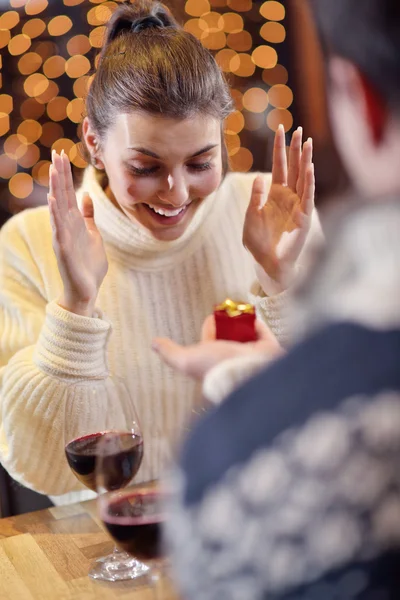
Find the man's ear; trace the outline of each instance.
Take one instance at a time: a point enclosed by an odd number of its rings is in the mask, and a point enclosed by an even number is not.
[[[367,128],[375,145],[379,145],[383,138],[389,115],[388,109],[384,100],[379,92],[366,76],[351,62],[340,57],[333,57],[330,61],[329,72],[332,83],[343,93],[347,93],[352,102],[356,104],[357,109],[362,111],[366,121]]]
[[[98,136],[94,131],[88,118],[89,117],[85,117],[82,126],[82,132],[84,141],[89,152],[91,157],[91,162],[97,169],[104,170],[105,168],[104,164],[101,158],[100,146]]]

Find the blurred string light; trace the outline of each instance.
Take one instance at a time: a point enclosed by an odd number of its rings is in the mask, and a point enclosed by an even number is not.
[[[188,17],[184,28],[195,36],[208,48],[214,52],[217,61],[221,68],[234,82],[232,93],[235,103],[236,110],[226,121],[226,137],[231,163],[234,169],[248,171],[254,163],[251,151],[243,145],[245,131],[256,131],[268,127],[275,132],[281,122],[287,132],[293,126],[293,118],[289,109],[293,101],[293,94],[287,85],[288,73],[285,67],[279,63],[278,55],[279,45],[286,40],[286,30],[283,23],[285,16],[285,8],[282,2],[269,0],[259,4],[248,0],[186,0],[185,11]],[[246,23],[250,23],[250,11],[258,10],[260,18],[259,38],[254,39],[252,34],[246,30]],[[263,84],[252,85],[253,79],[262,80]]]
[[[0,15],[0,59],[14,62],[19,74],[5,93],[1,72],[4,63],[0,61],[0,134],[4,139],[3,152],[0,156],[0,177],[7,180],[11,194],[20,199],[28,197],[36,185],[47,187],[51,150],[65,151],[76,168],[81,169],[86,166],[78,140],[84,107],[84,99],[96,64],[95,57],[104,40],[105,25],[120,1],[88,0],[63,0],[57,15],[48,16],[49,0],[9,0],[9,10]],[[281,122],[287,131],[292,127],[293,119],[289,109],[294,98],[288,84],[288,73],[284,66],[278,63],[279,45],[287,38],[284,25],[285,11],[283,3],[269,0],[258,5],[259,37],[256,41],[246,27],[251,12],[255,10],[255,3],[250,0],[187,0],[185,4],[186,19],[184,27],[212,51],[223,71],[235,82],[232,92],[236,110],[226,121],[226,136],[228,149],[233,169],[249,171],[253,164],[253,154],[242,142],[245,131],[257,131],[267,126],[274,131]],[[80,6],[87,24],[87,33],[76,31],[69,8]],[[251,85],[254,77],[263,84]]]

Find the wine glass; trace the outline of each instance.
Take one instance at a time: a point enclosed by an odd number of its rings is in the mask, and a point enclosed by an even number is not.
[[[119,548],[131,555],[134,559],[142,561],[148,566],[149,570],[148,576],[152,582],[156,593],[160,586],[160,578],[165,569],[166,563],[165,550],[163,541],[164,506],[166,498],[166,490],[160,483],[144,484],[136,484],[132,482],[123,489],[111,489],[108,483],[110,472],[108,461],[108,456],[117,452],[120,442],[110,434],[104,437],[100,442],[97,462],[96,473],[98,496],[98,513],[103,524]],[[165,445],[163,445],[162,458],[165,458]],[[158,440],[152,440],[155,444]]]
[[[121,490],[130,483],[139,470],[143,455],[143,440],[140,425],[132,399],[123,380],[113,376],[104,381],[87,381],[74,385],[74,393],[66,403],[64,421],[64,430],[65,452],[68,464],[77,479],[93,492],[97,492],[96,472],[100,446],[102,449],[101,460],[105,470],[103,484],[107,490],[114,491]],[[150,571],[148,566],[116,547],[110,555],[97,559],[89,574],[90,578],[108,581],[136,579],[145,575]]]

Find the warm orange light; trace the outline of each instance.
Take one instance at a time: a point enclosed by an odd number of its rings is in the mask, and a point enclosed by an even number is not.
[[[46,122],[43,126],[42,137],[41,135],[40,141],[43,146],[50,148],[56,140],[62,138],[64,134],[63,127],[59,123],[51,122]]]
[[[230,63],[230,68],[233,73],[238,76],[243,77],[249,77],[253,75],[255,71],[255,65],[250,55],[241,53],[233,57]]]
[[[246,12],[252,9],[252,0],[227,0],[227,5],[233,10],[240,12]]]
[[[269,101],[267,92],[263,89],[258,87],[248,89],[244,94],[243,99],[243,104],[244,108],[251,112],[258,113],[264,112],[268,108]]]
[[[262,76],[263,81],[267,84],[271,86],[278,84],[286,84],[288,80],[288,72],[286,68],[282,65],[278,64],[273,68],[264,70]]]
[[[20,19],[19,15],[17,11],[8,11],[3,13],[0,17],[0,29],[6,29],[10,30],[14,28],[19,23]]]
[[[243,18],[236,13],[228,12],[222,15],[223,23],[223,30],[227,33],[238,33],[243,30],[244,26]]]
[[[198,39],[200,39],[204,32],[204,30],[199,26],[200,19],[196,18],[197,19],[189,19],[184,25],[184,30],[190,33],[196,37]]]
[[[84,168],[87,166],[87,162],[84,159],[82,155],[82,145],[83,144],[79,143],[73,146],[69,152],[69,158],[72,163],[75,166],[79,168]]]
[[[238,33],[230,33],[227,37],[227,45],[236,51],[241,52],[245,52],[251,49],[253,45],[252,37],[250,33],[246,31],[242,31]]]
[[[25,6],[25,10],[26,14],[30,15],[34,15],[38,14],[43,11],[48,7],[48,1],[46,0],[28,0],[28,1]]]
[[[11,37],[10,31],[5,29],[1,30],[0,31],[0,49],[6,46],[7,46],[10,41]]]
[[[89,76],[82,76],[74,82],[73,87],[73,91],[75,96],[79,98],[85,98],[87,94],[89,81]]]
[[[217,53],[215,57],[216,61],[220,67],[224,72],[230,72],[230,62],[235,55],[236,57],[236,53],[234,50],[230,49],[222,49]]]
[[[40,42],[35,45],[34,50],[41,56],[43,60],[45,60],[50,57],[55,55],[58,54],[58,46],[53,42],[47,41],[43,41],[45,42]]]
[[[226,45],[226,34],[222,31],[209,33],[206,31],[202,33],[201,38],[200,38],[203,45],[207,48],[211,50],[218,50],[224,48]]]
[[[18,158],[18,163],[21,167],[26,168],[31,168],[37,163],[40,158],[40,150],[37,145],[31,144],[27,146],[26,152],[19,160]]]
[[[268,114],[267,119],[267,124],[273,131],[277,130],[280,124],[284,124],[285,131],[289,131],[293,125],[293,116],[288,110],[284,109],[275,108]]]
[[[61,138],[53,143],[51,150],[55,150],[59,155],[63,149],[65,153],[69,154],[70,151],[75,144],[72,140],[65,138]]]
[[[225,122],[225,130],[227,134],[239,134],[243,130],[244,126],[244,119],[243,114],[237,110],[228,116]]]
[[[79,123],[82,119],[85,107],[84,102],[81,98],[76,98],[69,103],[67,107],[67,115],[70,120],[75,123]]]
[[[49,168],[51,163],[46,160],[42,160],[35,165],[32,170],[32,175],[35,182],[44,187],[48,187],[49,183]]]
[[[43,104],[47,104],[49,102],[59,94],[59,88],[57,84],[53,81],[51,79],[48,86],[45,91],[36,97],[36,99],[39,103]]]
[[[42,63],[42,59],[40,55],[35,52],[28,52],[21,57],[18,62],[18,68],[21,74],[26,75],[32,74],[39,69]]]
[[[263,25],[260,31],[260,35],[267,41],[274,44],[281,43],[285,40],[286,36],[286,31],[284,26],[280,23],[269,21]]]
[[[279,84],[270,88],[269,92],[269,96],[271,104],[276,107],[285,109],[289,107],[293,102],[293,92],[288,86]]]
[[[66,63],[65,69],[67,74],[70,78],[78,78],[84,75],[91,69],[91,65],[89,60],[85,56],[81,55],[76,55],[68,59]]]
[[[88,36],[80,34],[82,35],[77,35],[71,38],[67,43],[67,50],[70,56],[81,54],[83,55],[90,51],[91,45]]]
[[[27,2],[27,0],[10,0],[10,6],[14,8],[19,8],[24,7]]]
[[[272,68],[277,65],[278,58],[276,50],[270,46],[264,45],[260,45],[253,51],[252,56],[252,60],[257,66],[265,69]]]
[[[27,35],[32,39],[37,37],[41,35],[45,31],[46,27],[45,23],[42,19],[38,18],[34,18],[26,22],[23,27],[22,32]]]
[[[31,97],[36,97],[45,92],[49,84],[49,80],[42,74],[38,73],[34,73],[27,78],[24,83],[24,89],[26,94]]]
[[[53,18],[48,24],[48,31],[51,36],[59,36],[63,35],[68,32],[71,28],[73,24],[71,19],[67,16],[63,15],[60,15]]]
[[[27,147],[27,141],[25,137],[18,134],[12,134],[5,140],[4,145],[4,152],[12,159],[17,160],[25,154]]]
[[[27,119],[20,124],[17,130],[17,133],[25,137],[27,142],[31,144],[37,141],[40,137],[42,133],[42,125],[36,121],[31,119]]]
[[[228,154],[230,157],[235,155],[238,151],[241,145],[241,143],[239,135],[235,134],[228,134],[228,132],[225,136],[225,139],[228,151]]]
[[[86,0],[63,0],[64,5],[67,6],[75,6],[80,4],[84,2]]]
[[[227,0],[210,0],[210,2],[211,6],[220,8],[221,7],[225,7],[227,4]]]
[[[40,118],[43,114],[45,110],[45,106],[38,102],[36,98],[28,98],[21,104],[20,109],[20,113],[23,119],[32,119],[36,120]]]
[[[18,34],[9,41],[8,46],[8,50],[10,54],[15,56],[20,55],[25,52],[30,48],[32,42],[30,37],[25,34]]]
[[[191,16],[198,17],[210,11],[210,4],[208,0],[187,0],[185,7],[185,13]]]
[[[69,103],[69,101],[66,97],[58,96],[49,102],[47,106],[47,113],[50,118],[54,121],[60,121],[66,118],[67,116],[66,110]]]
[[[98,26],[106,24],[109,20],[113,12],[113,8],[117,4],[110,2],[105,2],[100,5],[93,7],[87,14],[87,20],[90,25],[94,26]]]
[[[236,109],[240,111],[243,109],[243,95],[241,91],[236,89],[231,89],[231,95],[235,105]]]
[[[260,14],[266,19],[270,21],[282,21],[285,17],[285,8],[282,3],[273,0],[269,0],[264,2],[260,8]]]
[[[92,30],[89,35],[89,41],[92,47],[97,48],[101,48],[103,44],[104,36],[106,31],[106,27],[104,26],[99,26]]]
[[[9,114],[8,114],[4,112],[0,112],[0,136],[3,136],[9,131],[10,127],[10,121]]]
[[[202,30],[207,32],[212,33],[222,32],[224,27],[224,22],[223,18],[219,13],[215,12],[209,12],[202,16],[199,20],[199,26]]]
[[[249,10],[251,10],[253,5],[252,0],[228,0],[227,4],[232,10],[236,10],[239,12],[246,12]]]
[[[64,57],[60,56],[54,56],[47,59],[43,66],[43,71],[46,76],[51,79],[59,77],[65,73],[66,65],[66,61]]]
[[[241,147],[230,159],[230,166],[233,171],[244,172],[249,172],[253,164],[253,156],[251,152],[246,147]]]
[[[31,176],[26,173],[17,173],[9,180],[9,189],[11,194],[16,198],[23,199],[28,197],[33,191],[33,180]]]
[[[17,165],[16,161],[5,154],[1,154],[0,157],[0,177],[4,179],[10,179],[17,171]]]
[[[13,99],[11,95],[7,94],[1,94],[0,97],[0,112],[8,114],[12,112],[13,108]]]

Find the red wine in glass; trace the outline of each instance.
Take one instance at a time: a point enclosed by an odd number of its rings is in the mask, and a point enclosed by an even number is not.
[[[69,442],[65,449],[67,460],[70,467],[77,479],[90,489],[96,492],[96,455],[99,443],[104,436],[110,434],[118,439],[118,444],[115,445],[116,451],[104,456],[106,478],[105,485],[107,490],[114,490],[123,488],[133,479],[140,467],[143,455],[143,441],[140,435],[128,432],[106,431],[80,437]]]
[[[116,495],[110,495],[102,504],[100,517],[116,544],[123,550],[143,561],[154,561],[163,557],[161,538],[161,534],[163,519],[161,505],[161,493],[155,489],[133,491],[133,489]]]
[[[106,380],[92,381],[84,380],[73,384],[73,392],[72,397],[85,403],[88,413],[87,418],[81,420],[79,412],[80,403],[71,399],[65,402],[64,429],[65,453],[68,465],[77,479],[88,488],[98,493],[113,493],[131,484],[141,465],[143,454],[143,441],[140,424],[135,407],[135,403],[124,381],[111,373]],[[115,548],[111,554],[97,559],[89,573],[90,577],[97,580],[112,581],[137,579],[144,576],[149,572],[149,568],[126,553]],[[101,467],[101,491],[99,487],[98,472],[99,462]]]

